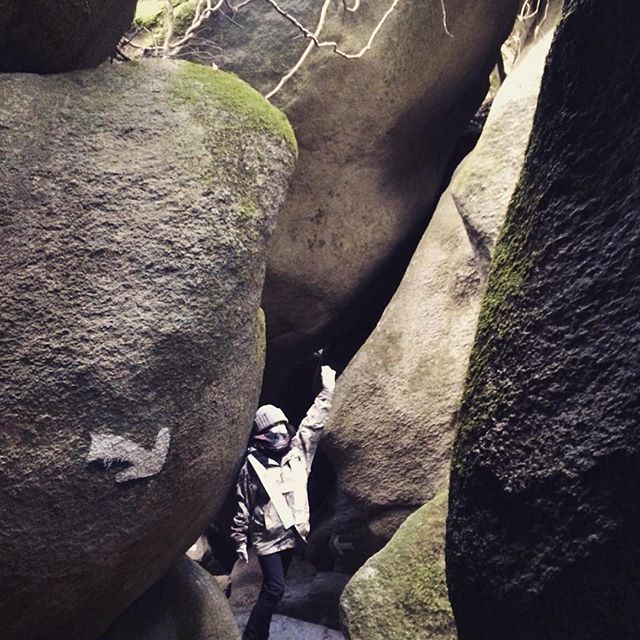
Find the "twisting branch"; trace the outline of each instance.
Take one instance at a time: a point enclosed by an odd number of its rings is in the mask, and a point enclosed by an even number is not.
[[[545,8],[544,13],[542,17],[538,22],[535,28],[534,37],[537,38],[539,34],[541,28],[548,16],[550,5],[549,0],[545,0]],[[542,1],[544,0],[539,0]]]
[[[304,37],[309,39],[310,43],[292,68],[283,76],[275,87],[265,96],[268,100],[277,93],[300,68],[313,48],[330,47],[334,53],[348,59],[360,58],[371,49],[375,39],[389,17],[399,4],[400,0],[393,0],[390,5],[372,31],[367,42],[358,52],[348,53],[340,49],[338,43],[334,41],[321,41],[320,36],[325,24],[326,16],[331,0],[325,0],[316,29],[313,33],[308,29],[293,16],[279,6],[276,0],[264,0],[269,4],[280,14],[300,30]],[[448,27],[445,0],[440,0],[443,18],[444,30],[448,36],[454,37]],[[360,8],[360,0],[354,0],[354,4],[349,8],[347,0],[343,0],[343,5],[346,11],[355,12]]]
[[[174,58],[188,50],[192,56],[198,52],[198,32],[208,18],[218,12],[237,26],[242,27],[233,19],[240,10],[255,1],[253,0],[203,0],[198,0],[190,24],[182,35],[176,36],[176,14],[174,10],[174,0],[165,0],[164,35],[162,48],[157,44],[154,33],[146,29],[152,36],[154,43],[153,48],[141,47],[129,40],[128,45],[143,49],[144,53]],[[313,32],[279,5],[278,0],[264,0],[270,7],[296,27],[303,37],[309,40],[308,45],[297,61],[278,83],[265,97],[271,99],[294,76],[314,48],[330,48],[332,52],[346,59],[355,59],[363,57],[373,46],[375,40],[389,18],[402,0],[390,0],[390,4],[370,33],[366,43],[357,51],[349,52],[342,49],[337,41],[321,39],[329,8],[334,0],[324,0],[316,27]],[[344,12],[355,13],[361,8],[361,0],[341,0]],[[450,37],[454,37],[449,28],[445,0],[440,0],[444,31]],[[536,12],[543,0],[526,0],[522,11],[527,14],[531,12],[530,2],[537,1]],[[231,15],[222,10],[223,5],[227,7]],[[428,0],[417,0],[423,2]]]
[[[523,21],[530,19],[538,14],[542,0],[535,0],[535,6],[532,6],[531,0],[525,0],[522,6],[518,19]]]
[[[220,9],[225,0],[218,0],[214,5],[211,0],[199,0],[195,10],[194,17],[191,23],[182,38],[172,44],[168,55],[177,55],[185,44],[194,36],[196,32],[202,25],[212,14]],[[171,3],[171,0],[166,1]]]
[[[550,5],[549,0],[524,0],[520,11],[516,19],[521,22],[535,21],[535,26],[533,34],[534,39],[537,39],[541,28],[548,16]],[[522,37],[518,36],[515,41],[515,48],[518,55],[523,45]],[[544,2],[544,10],[542,14],[541,13]],[[527,28],[526,32],[530,32],[530,28]]]
[[[252,2],[254,1],[252,0],[244,0],[236,5],[232,5],[230,1],[226,0],[226,3],[232,12],[233,16],[234,16],[243,8]]]
[[[443,25],[445,32],[448,36],[452,38],[454,37],[452,33],[450,31],[448,27],[447,20],[447,13],[445,4],[445,0],[440,0],[442,13]]]
[[[268,99],[271,99],[288,81],[300,68],[311,51],[315,46],[315,41],[312,40],[296,63],[280,80],[274,89],[273,89],[264,96]],[[319,21],[313,36],[318,37],[323,28],[327,10],[330,4],[331,0],[325,0],[321,10]]]
[[[376,36],[390,15],[401,0],[394,0],[372,32],[367,42],[360,51],[353,53],[348,53],[340,49],[338,43],[334,41],[321,41],[316,33],[318,33],[318,28],[314,34],[303,25],[293,16],[280,7],[275,0],[266,0],[277,12],[288,20],[298,28],[306,38],[311,39],[317,48],[330,47],[334,53],[348,59],[360,58],[371,48]],[[319,29],[322,30],[326,16],[326,8],[329,3],[325,2],[323,9],[323,13],[319,22]]]
[[[320,41],[319,37],[325,24],[326,15],[332,0],[325,0],[323,5],[315,32],[311,32],[295,18],[282,9],[275,0],[266,0],[275,10],[298,28],[311,42],[293,67],[284,75],[276,86],[265,97],[269,99],[274,96],[299,69],[313,48],[330,47],[333,52],[347,59],[361,58],[372,46],[377,35],[391,14],[399,4],[400,0],[394,0],[372,31],[368,40],[361,50],[355,53],[348,53],[339,49],[338,43],[334,41]],[[360,0],[355,0],[354,5],[348,8],[345,1],[345,8],[349,11],[355,12],[360,7]]]

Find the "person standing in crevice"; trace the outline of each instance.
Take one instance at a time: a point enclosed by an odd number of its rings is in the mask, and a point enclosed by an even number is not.
[[[261,406],[256,413],[246,458],[239,472],[236,490],[237,496],[237,508],[231,529],[231,537],[235,544],[238,558],[248,563],[248,544],[255,548],[263,575],[262,587],[243,634],[242,640],[267,640],[273,612],[284,594],[284,584],[297,539],[306,540],[309,533],[309,506],[307,490],[307,480],[323,428],[329,416],[335,383],[335,371],[327,365],[321,367],[322,388],[296,432],[281,409],[272,405]]]

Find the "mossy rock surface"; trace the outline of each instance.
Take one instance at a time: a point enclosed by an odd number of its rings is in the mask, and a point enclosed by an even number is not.
[[[153,29],[161,25],[166,6],[164,0],[138,0],[134,20],[135,25],[148,29]]]
[[[258,397],[264,361],[264,315],[259,311],[268,242],[295,163],[294,139],[282,115],[241,81],[229,75],[183,62],[154,60],[50,76],[0,74],[0,204],[3,244],[0,265],[3,312],[0,321],[0,413],[2,448],[0,475],[3,561],[0,566],[2,638],[8,640],[94,640],[119,612],[155,582],[212,520],[231,483],[246,443]],[[95,437],[124,443],[125,451],[90,461]],[[139,459],[152,459],[153,471],[120,483],[123,466],[133,472]],[[155,451],[159,432],[170,435],[167,449]]]
[[[637,552],[640,494],[640,360],[638,352],[640,284],[638,269],[640,252],[639,213],[640,84],[636,81],[640,60],[637,32],[640,5],[599,0],[567,0],[547,60],[523,171],[496,247],[462,403],[451,477],[451,497],[447,536],[447,570],[449,590],[461,640],[567,640],[604,640],[640,637],[640,558]]]
[[[271,101],[284,109],[294,126],[301,150],[297,171],[273,238],[264,301],[268,321],[270,373],[265,375],[265,396],[277,398],[290,369],[334,336],[339,321],[341,327],[357,326],[362,307],[354,302],[368,285],[378,290],[389,261],[402,254],[398,262],[408,260],[408,240],[424,227],[440,188],[445,168],[455,143],[486,93],[488,73],[495,62],[496,50],[509,32],[521,1],[515,0],[446,0],[454,39],[444,31],[440,2],[411,2],[391,13],[370,50],[362,58],[347,60],[326,49],[312,49],[297,73]],[[180,53],[234,72],[267,95],[297,62],[310,42],[266,2],[251,2],[235,15],[232,21],[218,14],[199,34],[200,38]],[[355,14],[345,10],[343,2],[329,3],[324,36],[337,39],[348,51],[359,51],[389,6],[388,0],[369,0]],[[322,4],[314,0],[283,0],[280,4],[307,25],[316,25]]]
[[[222,135],[221,126],[215,127],[215,120],[210,113],[212,105],[216,105],[238,119],[237,126],[229,129],[233,131],[238,127],[246,127],[257,133],[263,133],[271,137],[284,139],[289,145],[294,153],[297,153],[297,144],[294,132],[285,114],[266,100],[253,88],[234,74],[212,69],[201,65],[188,62],[179,62],[179,71],[171,85],[171,93],[174,100],[204,120],[209,126],[218,129],[218,134]],[[245,207],[249,213],[253,210],[251,202],[246,200]]]
[[[340,600],[342,625],[348,638],[354,640],[453,640],[457,638],[453,617],[447,594],[444,559],[444,547],[448,492],[444,490],[405,521],[387,545],[364,564],[347,585]]]

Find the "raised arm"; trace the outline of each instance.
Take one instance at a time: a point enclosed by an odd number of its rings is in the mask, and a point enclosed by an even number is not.
[[[305,456],[307,471],[309,471],[324,427],[329,417],[335,383],[335,372],[330,366],[321,366],[321,378],[323,387],[301,423],[294,440],[294,445],[299,447]]]

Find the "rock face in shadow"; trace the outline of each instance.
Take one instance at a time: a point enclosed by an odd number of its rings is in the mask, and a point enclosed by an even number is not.
[[[98,66],[113,53],[119,40],[131,24],[137,0],[66,0],[62,2],[52,2],[48,0],[1,0],[0,5],[0,72],[15,71],[42,73],[56,73]]]
[[[446,587],[444,549],[448,494],[445,488],[405,521],[385,547],[367,561],[351,579],[340,599],[341,622],[348,640],[428,640],[456,640],[457,636]]]
[[[226,597],[215,580],[195,562],[184,556],[171,567],[167,573],[113,622],[101,640],[240,640],[240,634]]]
[[[469,372],[453,462],[447,540],[448,585],[461,640],[628,639],[640,636],[640,560],[638,554],[640,464],[638,315],[640,247],[640,168],[637,161],[640,142],[640,85],[637,81],[640,58],[637,30],[640,8],[621,1],[569,0],[548,59],[525,166],[495,252]]]
[[[450,188],[444,193],[399,288],[377,326],[339,380],[325,442],[326,449],[336,469],[340,491],[331,523],[312,536],[312,545],[321,544],[322,533],[341,535],[355,546],[346,552],[356,566],[389,540],[399,525],[410,513],[433,498],[437,490],[447,478],[456,418],[472,347],[490,255],[520,173],[531,128],[545,58],[551,39],[550,32],[521,60],[498,92],[477,146],[457,170]]]
[[[204,529],[223,500],[245,446],[259,392],[264,354],[264,327],[259,308],[267,244],[294,162],[294,139],[285,117],[239,79],[195,65],[169,61],[108,67],[58,76],[0,75],[0,235],[0,289],[3,298],[0,325],[0,505],[2,562],[0,568],[0,615],[5,639],[96,638],[116,615],[155,582]]]

